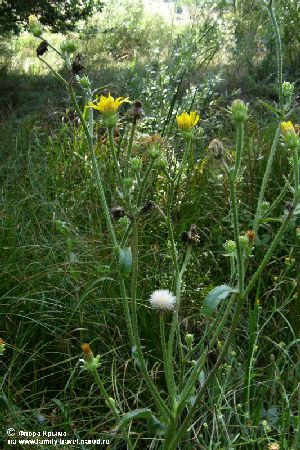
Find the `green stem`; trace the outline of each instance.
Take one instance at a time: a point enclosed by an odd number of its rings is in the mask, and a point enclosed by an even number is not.
[[[297,204],[299,200],[299,196],[295,196],[293,206],[290,210],[278,231],[271,245],[257,270],[250,280],[246,288],[243,293],[240,293],[240,297],[233,317],[229,333],[217,361],[205,380],[198,393],[195,401],[188,413],[170,445],[169,450],[177,449],[177,445],[187,430],[194,414],[205,390],[208,386],[224,359],[227,353],[227,351],[233,339],[243,305],[247,297],[255,286],[255,285],[273,254],[278,244],[281,240],[288,226],[293,213],[293,209]]]
[[[292,149],[293,162],[294,170],[294,185],[295,193],[297,193],[298,192],[300,188],[299,181],[299,158],[298,154],[299,148],[297,147]]]
[[[279,102],[280,108],[282,111],[283,107],[283,78],[282,73],[283,69],[282,56],[282,46],[281,41],[280,32],[277,21],[272,4],[271,2],[268,7],[268,11],[270,15],[271,20],[275,34],[276,49],[277,65],[278,82]]]
[[[131,157],[132,152],[132,148],[134,136],[137,124],[138,123],[134,120],[132,124],[129,140],[128,144],[127,153],[126,163],[125,170],[125,176],[128,177],[129,169],[129,165]]]
[[[167,387],[170,398],[172,399],[173,394],[172,377],[170,373],[169,363],[167,350],[165,334],[164,311],[160,311],[160,334],[162,349],[163,355],[164,369]]]
[[[101,394],[105,401],[107,405],[111,410],[117,422],[118,425],[121,417],[113,399],[109,397],[105,388],[98,373],[97,369],[96,369],[92,371],[92,373],[99,388]],[[128,446],[128,449],[132,450],[135,448],[132,444],[129,436],[125,426],[121,426],[123,427],[120,427],[124,436],[124,438]]]
[[[238,217],[239,217],[237,201],[236,190],[236,179],[234,174],[228,168],[225,162],[223,162],[226,171],[229,179],[231,198],[232,215],[232,219],[234,231],[234,239],[236,244],[237,258],[238,280],[239,292],[242,293],[244,288],[244,267],[243,254],[239,238],[240,233],[239,232],[239,221]]]
[[[218,325],[217,324],[217,318],[213,323],[210,329],[205,337],[206,340],[209,340],[209,345],[207,351],[199,358],[190,375],[180,396],[178,404],[177,412],[179,414],[185,405],[188,397],[198,378],[201,371],[204,367],[207,355],[213,348],[219,337],[222,331],[227,320],[229,314],[234,303],[236,299],[236,294],[233,294],[230,299]],[[197,345],[196,349],[199,349],[199,345]],[[212,339],[210,337],[213,332]],[[195,348],[192,352],[194,353]]]
[[[113,159],[115,170],[120,188],[122,189],[123,194],[125,194],[124,187],[123,177],[122,176],[117,158],[116,152],[115,150],[114,137],[113,132],[114,134],[113,128],[109,128],[108,131],[110,148]]]
[[[72,101],[79,117],[85,133],[88,143],[89,148],[92,154],[92,161],[93,169],[99,194],[101,204],[104,214],[110,237],[114,247],[114,251],[118,254],[118,244],[114,230],[108,206],[106,200],[105,194],[99,170],[98,163],[93,143],[92,137],[89,131],[88,126],[84,118],[81,110],[78,104],[72,87],[68,84],[68,90]]]
[[[271,172],[273,161],[276,151],[279,140],[281,129],[280,124],[279,124],[276,131],[272,145],[264,175],[261,186],[257,205],[255,217],[253,226],[253,230],[256,234],[257,233],[259,226],[259,222],[261,218],[261,206],[264,200],[267,183]]]
[[[144,358],[141,346],[138,328],[136,295],[137,289],[138,263],[138,234],[136,218],[133,215],[132,222],[133,235],[132,250],[132,277],[131,292],[132,322],[134,341],[139,362],[140,367],[148,388],[152,395],[161,413],[166,416],[172,421],[174,420],[173,416],[171,412],[161,397],[159,393],[148,372]]]
[[[155,162],[155,158],[151,158],[151,160],[147,167],[147,168],[143,177],[142,180],[138,196],[137,205],[140,206],[143,200],[143,198],[145,191],[146,184],[148,180],[150,174]]]
[[[237,122],[236,135],[236,152],[235,163],[234,176],[235,180],[238,178],[240,171],[241,162],[243,150],[244,136],[244,123],[239,121]]]

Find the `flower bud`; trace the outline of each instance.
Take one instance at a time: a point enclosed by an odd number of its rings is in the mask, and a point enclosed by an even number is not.
[[[229,240],[225,242],[224,247],[226,252],[228,256],[235,256],[236,254],[236,245],[235,241],[231,240]]]
[[[125,178],[124,181],[124,186],[126,189],[130,189],[132,187],[133,181],[131,178]]]
[[[60,48],[63,53],[70,54],[75,53],[75,52],[77,48],[75,41],[71,40],[65,41],[67,40],[63,41],[61,45],[60,44]]]
[[[234,120],[241,123],[246,121],[248,117],[248,107],[243,100],[237,99],[232,102],[230,109],[229,109],[231,113]]]
[[[28,19],[29,26],[29,30],[35,37],[39,37],[42,35],[43,29],[42,25],[35,15],[30,15]]]
[[[188,347],[191,348],[194,340],[194,335],[192,334],[186,334],[185,337],[185,341]]]
[[[294,93],[294,83],[287,82],[283,82],[282,87],[283,96],[287,98],[291,98]]]
[[[149,154],[151,158],[155,159],[159,157],[161,153],[161,150],[159,146],[153,145],[155,146],[151,146],[151,148],[149,150]]]
[[[142,162],[141,158],[137,157],[135,157],[131,159],[130,164],[131,167],[134,172],[139,172],[137,171],[141,170],[142,166]]]
[[[243,250],[247,249],[249,242],[247,235],[244,235],[239,237],[239,241],[240,245]]]
[[[85,75],[78,79],[78,83],[85,89],[90,89],[91,85],[91,83],[88,77],[88,76]]]
[[[164,158],[158,158],[158,160],[156,162],[156,167],[161,170],[166,170],[168,167],[168,161]]]
[[[85,343],[81,345],[81,347],[83,352],[84,358],[85,359],[81,360],[84,364],[83,365],[84,370],[90,371],[92,372],[97,369],[100,365],[100,355],[97,355],[95,358],[89,344]]]

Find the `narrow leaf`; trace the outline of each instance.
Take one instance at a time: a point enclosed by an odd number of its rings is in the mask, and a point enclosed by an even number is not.
[[[122,426],[134,419],[147,419],[151,418],[152,414],[150,409],[146,408],[140,408],[142,409],[137,409],[124,414],[121,419],[120,422],[120,426]]]
[[[119,250],[119,264],[121,273],[125,276],[126,276],[130,273],[132,264],[132,255],[131,248],[129,247],[122,249]]]

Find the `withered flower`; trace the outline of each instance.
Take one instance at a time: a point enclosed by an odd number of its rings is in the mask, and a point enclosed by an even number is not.
[[[47,41],[45,40],[43,40],[39,45],[36,50],[37,56],[39,57],[44,55],[48,50],[48,45],[49,45]]]
[[[187,233],[186,231],[182,233],[181,238],[184,243],[191,244],[197,244],[200,242],[200,238],[198,234],[198,230],[196,225],[194,224],[192,224],[189,231]]]

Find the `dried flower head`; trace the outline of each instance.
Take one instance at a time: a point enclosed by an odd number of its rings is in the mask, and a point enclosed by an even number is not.
[[[81,345],[82,352],[83,350],[84,359],[79,360],[81,363],[82,361],[84,370],[91,371],[97,370],[97,369],[100,365],[100,354],[95,357],[94,356],[90,346],[87,342]]]
[[[39,45],[36,50],[37,56],[39,57],[44,55],[48,50],[48,45],[49,45],[47,41],[45,40],[43,40]]]
[[[125,212],[123,208],[121,206],[117,205],[118,206],[115,206],[110,209],[110,213],[113,218],[117,220],[125,216]]]
[[[132,114],[133,122],[136,123],[137,121],[142,119],[144,114],[143,111],[142,107],[142,103],[140,101],[136,101],[134,104],[134,109],[133,107]]]
[[[148,136],[144,141],[145,145],[150,146],[150,147],[154,145],[162,146],[165,143],[163,138],[162,137],[159,133]]]
[[[75,57],[71,67],[71,71],[73,75],[79,75],[80,72],[85,68],[83,64],[84,56],[82,53],[78,53]]]
[[[165,310],[173,310],[175,306],[176,302],[176,297],[169,290],[165,290],[161,289],[162,290],[157,290],[152,293],[149,300],[152,307],[156,309]]]
[[[223,160],[222,159],[224,155],[224,148],[222,142],[217,139],[213,139],[209,144],[209,149],[212,153],[215,159],[219,160]]]
[[[268,444],[268,450],[280,450],[280,445],[277,443],[272,443]]]
[[[197,226],[194,224],[192,224],[189,231],[187,233],[186,231],[182,233],[181,238],[183,242],[190,244],[197,244],[200,242],[200,238],[198,232]]]
[[[83,343],[81,346],[81,348],[83,352],[85,357],[91,357],[89,356],[93,355],[90,345],[87,343]]]
[[[249,243],[255,242],[254,241],[256,237],[256,235],[255,231],[251,230],[249,230],[246,233],[246,235],[248,238]]]

